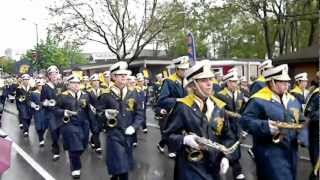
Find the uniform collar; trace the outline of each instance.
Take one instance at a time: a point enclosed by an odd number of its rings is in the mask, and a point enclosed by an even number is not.
[[[76,93],[72,92],[74,91],[68,90],[68,92],[72,97],[76,98],[77,96],[77,100],[78,98],[79,100],[82,93],[80,89],[77,93],[77,95],[76,97]]]
[[[296,85],[290,92],[292,93],[296,93],[302,95],[303,95],[303,91],[300,87]]]
[[[111,88],[111,90],[114,94],[122,99],[125,99],[123,98],[127,96],[126,95],[128,90],[126,86],[122,89],[122,98],[121,95],[121,88],[120,90],[117,86],[113,85]]]
[[[26,86],[22,85],[21,86],[25,91],[29,91],[30,87],[29,85]]]
[[[53,89],[55,88],[55,85],[50,81],[46,83],[48,84],[48,86]]]
[[[265,82],[266,82],[266,80],[264,76],[262,75],[260,75],[256,81]]]
[[[173,81],[178,82],[182,84],[182,79],[176,74],[178,73],[175,73],[168,78],[169,79]]]

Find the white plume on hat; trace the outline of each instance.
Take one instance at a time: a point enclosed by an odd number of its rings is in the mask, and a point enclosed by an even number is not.
[[[186,71],[185,74],[184,83],[184,87],[188,86],[190,83],[197,79],[212,78],[214,77],[214,74],[212,70],[211,71],[211,66],[209,60],[205,60],[201,61],[197,61],[194,66],[193,66]]]
[[[291,79],[288,74],[288,66],[287,64],[284,64],[277,66],[266,70],[263,74],[264,78],[265,76],[266,81],[274,80],[285,81],[290,81]]]
[[[295,75],[294,79],[295,77],[295,81],[308,81],[308,74],[305,72],[301,73],[300,73],[296,75]]]
[[[128,67],[128,66],[127,62],[121,61],[119,62],[118,62],[114,64],[110,67],[110,73],[113,74],[120,74],[129,75],[130,73],[131,72],[127,69]]]

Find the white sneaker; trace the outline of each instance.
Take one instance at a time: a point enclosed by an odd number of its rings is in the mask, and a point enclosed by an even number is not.
[[[135,147],[139,144],[136,142],[134,142],[133,145]]]
[[[174,153],[170,153],[168,154],[169,158],[175,158],[176,156],[176,154]]]
[[[158,144],[157,145],[157,149],[158,149],[160,153],[164,153],[165,149]]]
[[[95,149],[96,153],[101,154],[102,150],[102,148],[97,148]]]
[[[43,139],[42,142],[41,140],[39,144],[41,148],[42,147],[43,147],[45,143],[45,141]]]
[[[76,179],[80,178],[80,174],[81,174],[80,170],[75,170],[71,172],[72,177],[75,179]]]
[[[144,131],[142,132],[147,133],[148,131],[148,129],[146,128],[142,130]]]
[[[19,128],[22,129],[23,128],[23,124],[19,124]]]
[[[60,157],[60,155],[58,154],[54,154],[52,160],[55,161],[59,159]]]
[[[240,173],[242,174],[237,175],[235,179],[240,180],[246,179],[245,178],[244,174]]]
[[[25,132],[23,133],[24,137],[28,137],[28,132]]]

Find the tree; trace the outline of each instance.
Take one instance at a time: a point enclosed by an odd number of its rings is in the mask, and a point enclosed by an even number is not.
[[[76,64],[83,64],[87,63],[87,61],[83,55],[82,55],[78,45],[73,43],[67,42],[61,47],[59,45],[59,41],[51,37],[50,32],[49,34],[45,41],[41,41],[38,46],[37,46],[33,49],[28,50],[25,56],[21,57],[24,59],[31,61],[33,64],[33,68],[38,69],[45,69],[51,65],[56,65],[61,68],[66,68],[72,66]],[[37,54],[37,58],[35,60],[33,57],[34,52],[38,53]]]
[[[14,73],[14,67],[15,61],[11,59],[4,57],[0,57],[0,67],[3,68],[3,72],[9,73],[11,73],[9,74]]]
[[[130,59],[127,61],[130,62],[137,58],[144,48],[161,32],[168,27],[169,23],[166,18],[170,15],[171,8],[169,3],[160,4],[157,0],[103,0],[61,0],[60,4],[50,7],[49,9],[53,17],[58,19],[51,29],[62,39],[68,37],[66,33],[72,34],[75,39],[85,39],[106,45],[107,49],[115,55],[118,60]]]

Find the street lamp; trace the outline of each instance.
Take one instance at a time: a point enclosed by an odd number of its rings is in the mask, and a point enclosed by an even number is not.
[[[40,63],[38,61],[39,54],[38,53],[39,37],[38,28],[38,24],[34,22],[32,23],[35,25],[36,41],[36,51],[34,52],[32,52],[32,58],[34,62],[35,60],[35,64],[36,64]],[[28,21],[28,19],[27,19],[23,17],[23,18],[20,19],[23,21]],[[38,71],[38,67],[36,65],[36,71]]]

